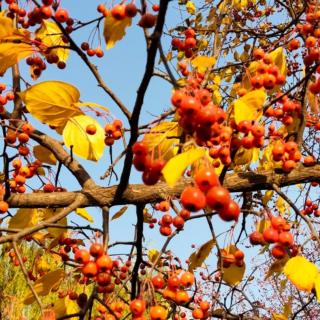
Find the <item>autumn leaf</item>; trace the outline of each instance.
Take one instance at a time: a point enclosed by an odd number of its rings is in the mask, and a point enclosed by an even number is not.
[[[111,221],[114,220],[118,219],[119,218],[125,213],[128,208],[127,204],[126,206],[124,206],[112,216]]]
[[[266,206],[273,196],[274,192],[273,190],[269,190],[267,191],[266,191],[262,198],[262,203],[265,207]]]
[[[285,265],[288,260],[288,256],[287,254],[284,258],[274,261],[270,266],[265,276],[265,280],[269,278],[269,277],[274,275],[274,274],[278,275],[282,272]]]
[[[41,39],[43,45],[47,47],[60,46],[62,46],[67,47],[66,43],[62,40],[63,35],[58,25],[54,22],[50,21],[42,20],[41,26],[35,33],[35,34],[37,38]],[[50,50],[50,54],[54,54],[58,56],[59,60],[60,61],[64,61],[64,62],[68,59],[69,53],[69,49],[61,48],[54,48]]]
[[[147,253],[149,261],[153,264],[157,261],[158,258],[160,253],[159,252],[159,251],[155,249],[152,249],[148,250],[148,255]]]
[[[40,145],[37,145],[33,147],[33,154],[37,160],[41,161],[42,163],[46,163],[51,165],[55,165],[57,161],[57,160],[52,152],[48,149]]]
[[[92,223],[93,221],[94,223],[94,220],[92,216],[91,216],[85,208],[77,208],[75,211],[77,215],[78,215],[83,218]]]
[[[53,309],[55,314],[55,318],[53,319],[57,319],[64,316],[74,314],[78,312],[79,312],[80,309],[76,301],[72,300],[67,297],[66,298],[60,299],[55,299],[54,303],[53,304]],[[78,317],[71,317],[70,320],[74,320],[78,319]]]
[[[213,239],[211,239],[205,243],[195,252],[190,255],[189,260],[190,262],[189,267],[189,271],[192,271],[197,268],[202,266],[202,265],[211,252],[216,243]]]
[[[39,214],[41,221],[46,220],[51,218],[55,216],[60,213],[63,209],[39,208],[41,209],[37,209],[38,211],[38,216]],[[47,229],[50,235],[55,238],[60,238],[62,235],[66,233],[66,229],[62,228],[57,228],[51,227]],[[67,219],[68,218],[64,217],[57,222],[58,225],[67,226]]]
[[[104,142],[105,134],[103,129],[99,123],[95,119],[85,115],[77,115],[69,119],[63,131],[63,138],[66,146],[69,148],[72,146],[73,153],[85,159],[95,161],[99,160],[103,154],[105,145]],[[94,135],[90,135],[86,133],[86,127],[89,125],[94,125],[97,131]]]
[[[33,85],[23,92],[18,93],[25,104],[28,110],[36,119],[49,125],[59,127],[64,126],[71,117],[78,115],[83,114],[81,110],[73,104],[80,99],[80,93],[77,88],[67,83],[59,81],[46,81]]]
[[[265,229],[269,228],[271,225],[270,219],[263,219],[259,221],[256,225],[256,231],[261,232],[259,233],[263,233]]]
[[[314,286],[316,293],[318,303],[320,303],[320,275],[319,272],[315,280],[314,285]]]
[[[65,276],[65,273],[63,269],[57,269],[46,274],[34,282],[33,287],[36,293],[40,296],[45,296],[49,294],[53,288],[57,288]],[[36,299],[30,289],[23,302],[25,305],[29,305]]]
[[[190,0],[188,1],[187,1],[186,5],[186,9],[189,14],[195,14],[196,10],[196,7],[194,3]]]
[[[283,47],[278,47],[278,48],[268,54],[271,58],[273,62],[278,68],[281,74],[285,76],[286,76],[287,72],[286,58]]]
[[[203,157],[206,153],[205,149],[201,148],[193,148],[176,156],[170,159],[165,166],[162,171],[165,180],[170,187],[173,187],[178,180],[183,174],[187,167],[192,164],[197,160]]]
[[[38,223],[40,219],[37,209],[27,209],[21,208],[23,209],[18,209],[18,210],[15,215],[11,218],[10,218],[8,226],[9,229],[24,229],[32,227],[38,224]]]
[[[196,69],[199,71],[197,72],[203,73],[210,69],[215,65],[216,59],[213,57],[206,56],[202,56],[198,55],[193,59],[191,61],[192,66]]]
[[[315,284],[316,279],[318,276],[318,270],[317,266],[305,258],[301,256],[297,256],[287,260],[289,261],[285,264],[283,272],[292,283],[294,285],[299,289],[307,292],[311,292]]]
[[[123,20],[119,20],[115,19],[111,14],[105,18],[104,27],[104,38],[106,43],[107,49],[112,49],[110,48],[114,47],[115,43],[123,38],[125,34],[125,29],[130,26],[132,22],[132,18],[127,17]]]
[[[248,165],[255,162],[259,159],[259,153],[260,149],[256,148],[247,149],[241,146],[237,151],[235,156],[234,159],[234,164],[237,165]]]
[[[288,317],[283,314],[272,313],[272,320],[288,320]]]
[[[245,272],[246,267],[244,262],[243,265],[240,267],[235,264],[231,264],[228,268],[222,267],[222,279],[228,284],[232,286],[236,285],[241,282]],[[237,249],[235,245],[231,245],[226,248],[225,247],[226,252],[234,254],[235,253]],[[220,261],[218,261],[218,267],[220,267]]]
[[[153,154],[155,158],[161,158],[167,161],[171,158],[177,154],[179,141],[178,137],[179,135],[179,127],[177,122],[163,122],[158,125],[152,128],[149,133],[145,134],[143,141],[148,145],[149,150],[152,150]]]
[[[266,99],[266,93],[262,90],[255,90],[248,93],[242,97],[236,100],[234,104],[234,113],[235,121],[238,125],[242,120],[257,121],[262,117],[263,111],[263,105]]]

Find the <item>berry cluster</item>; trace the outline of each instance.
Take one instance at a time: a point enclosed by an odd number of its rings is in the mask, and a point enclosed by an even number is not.
[[[105,135],[106,135],[105,139],[105,143],[107,146],[111,146],[113,145],[115,140],[119,140],[122,136],[123,124],[121,120],[116,119],[111,123],[106,125],[105,128]]]
[[[142,178],[143,182],[147,185],[153,185],[157,183],[162,175],[161,171],[165,165],[165,161],[161,159],[154,159],[150,156],[147,144],[142,141],[140,142],[136,142],[133,146],[132,150],[134,155],[133,162],[134,167],[139,171],[143,172]]]
[[[180,201],[183,207],[188,211],[195,212],[205,208],[207,206],[211,209],[217,211],[220,218],[225,221],[237,221],[240,214],[240,206],[231,198],[228,190],[220,185],[218,177],[213,168],[203,168],[196,173],[194,177],[197,186],[189,186],[185,188],[181,195]]]
[[[172,47],[182,52],[184,52],[185,57],[190,59],[193,55],[193,49],[195,49],[197,45],[197,42],[195,37],[195,33],[194,29],[190,28],[187,28],[184,32],[185,39],[183,41],[178,38],[173,38],[171,42]],[[186,75],[188,74],[184,74],[182,75]]]
[[[281,259],[287,255],[293,256],[297,255],[298,251],[298,247],[294,243],[294,239],[293,235],[290,231],[291,227],[283,217],[279,216],[271,216],[270,220],[266,220],[265,224],[270,227],[265,228],[262,233],[258,231],[254,231],[254,232],[250,234],[249,238],[251,245],[258,245],[275,244],[271,250],[271,255],[277,259]]]
[[[222,261],[223,268],[228,268],[233,264],[234,264],[238,267],[242,267],[244,264],[244,252],[240,250],[236,249],[234,253],[230,252],[230,250],[222,249],[220,250],[220,254]]]

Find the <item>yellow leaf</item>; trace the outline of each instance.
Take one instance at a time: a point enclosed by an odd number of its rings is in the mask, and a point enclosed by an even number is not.
[[[33,155],[34,155],[36,159],[40,160],[41,162],[49,164],[54,165],[56,164],[57,160],[52,152],[48,149],[40,145],[37,145],[33,147]]]
[[[283,314],[280,314],[272,313],[272,320],[288,320],[288,317]]]
[[[78,312],[79,312],[80,309],[76,301],[72,300],[67,297],[63,299],[55,299],[54,304],[53,302],[53,307],[55,314],[55,319],[57,319],[64,316],[74,314]],[[78,319],[78,317],[73,317],[71,318],[68,319],[74,320]]]
[[[198,70],[198,72],[203,73],[207,71],[207,69],[211,69],[215,64],[216,60],[214,57],[204,56],[202,56],[198,55],[197,57],[191,60],[191,63],[194,68]]]
[[[288,260],[288,261],[284,267],[284,273],[287,277],[298,289],[309,292],[313,289],[316,279],[318,275],[318,270],[317,266],[309,261],[305,258],[301,256],[297,256]]]
[[[107,49],[111,49],[115,44],[115,43],[123,38],[125,34],[125,29],[130,26],[132,22],[132,18],[126,18],[122,20],[118,20],[112,17],[112,15],[108,15],[105,19],[104,26],[104,36],[107,47]]]
[[[232,286],[236,285],[241,282],[245,272],[245,263],[240,267],[236,266],[238,265],[232,264],[227,268],[222,267],[222,279],[228,284]],[[226,249],[225,247],[226,252],[231,253],[233,253],[232,254],[236,252],[237,248],[235,245],[229,245]],[[218,267],[220,267],[220,263],[218,260]]]
[[[169,160],[163,169],[162,172],[163,175],[165,180],[170,187],[173,187],[175,184],[183,174],[187,167],[192,164],[197,160],[203,157],[206,153],[205,149],[201,148],[193,148],[174,157]]]
[[[34,289],[39,296],[45,296],[49,294],[51,290],[59,285],[65,276],[65,273],[63,269],[58,269],[53,271],[46,274],[37,280],[35,281],[33,285]],[[27,305],[31,304],[35,299],[33,294],[30,289],[26,296],[23,303]]]
[[[153,217],[151,213],[149,212],[147,208],[144,208],[143,213],[144,223],[148,223],[148,224],[152,222]]]
[[[62,46],[67,47],[66,43],[62,40],[63,35],[58,25],[54,22],[50,21],[42,20],[41,26],[35,33],[36,37],[41,39],[43,45],[47,47],[60,46]],[[50,54],[54,54],[58,56],[59,57],[59,61],[64,61],[64,62],[68,59],[69,53],[69,49],[61,48],[54,48],[50,50]]]
[[[41,220],[46,220],[58,214],[63,210],[61,209],[53,209],[39,208],[41,209],[36,209],[38,210],[38,214],[41,218]],[[67,229],[62,228],[58,228],[50,227],[49,229],[48,227],[48,231],[52,237],[56,238],[60,238],[61,236],[67,232]],[[67,219],[65,216],[64,218],[58,221],[57,223],[58,225],[67,226]]]
[[[245,264],[244,262],[243,266],[239,267],[237,265],[233,264],[227,268],[223,268],[222,278],[227,284],[232,285],[236,285],[240,283],[244,275],[245,271]]]
[[[147,144],[149,149],[152,153],[155,158],[161,158],[167,161],[171,158],[177,154],[178,148],[179,138],[175,138],[179,136],[179,127],[177,122],[163,122],[158,125],[152,128],[149,133],[145,135],[143,141]]]
[[[263,111],[263,105],[266,99],[266,93],[262,90],[255,90],[248,93],[242,97],[236,100],[234,104],[234,108],[235,120],[237,124],[243,120],[253,120],[258,121],[262,117]]]
[[[186,9],[189,14],[195,14],[196,10],[196,7],[194,3],[190,0],[188,1],[187,1],[186,5]]]
[[[273,190],[270,190],[266,191],[262,198],[262,203],[265,207],[271,199],[273,195],[274,191]]]
[[[189,258],[190,263],[189,266],[189,271],[192,271],[197,268],[202,266],[203,262],[204,262],[211,252],[216,243],[216,242],[212,239],[202,245],[196,252],[192,253],[190,257]]]
[[[94,219],[93,218],[88,212],[85,208],[78,208],[75,210],[76,214],[77,214],[81,217],[92,223],[93,221],[94,223]]]
[[[279,196],[275,204],[276,204],[276,207],[281,214],[283,215],[286,211],[287,208],[286,203],[282,197],[280,196]]]
[[[32,227],[36,225],[40,220],[39,214],[37,209],[18,209],[18,210],[14,216],[9,220],[8,228],[11,229],[24,229]]]
[[[248,165],[252,162],[253,163],[257,161],[259,156],[259,150],[258,148],[246,149],[245,148],[241,146],[237,151],[234,159],[234,163],[237,165]]]
[[[315,280],[314,285],[316,293],[318,303],[320,303],[320,274],[318,274]]]
[[[263,219],[259,221],[256,225],[256,231],[261,232],[259,233],[263,233],[265,229],[269,228],[271,225],[271,223],[269,219],[265,220],[267,219]]]
[[[59,127],[64,126],[71,117],[82,114],[82,111],[73,104],[79,100],[80,94],[77,88],[67,83],[59,81],[45,81],[30,87],[19,94],[24,103],[25,103],[28,110],[32,115],[40,121],[53,126]]]
[[[115,220],[119,218],[125,213],[128,208],[127,204],[126,206],[123,206],[119,211],[114,214],[111,220]]]
[[[286,76],[287,72],[286,59],[284,52],[284,48],[280,47],[269,53],[269,55],[271,58],[273,62],[278,68],[281,74],[285,76]]]
[[[78,102],[73,104],[78,107],[84,106],[100,109],[108,113],[109,113],[109,109],[99,104],[93,102],[89,102],[85,101],[87,102]]]
[[[73,153],[85,159],[95,161],[99,160],[103,154],[105,146],[104,142],[105,134],[103,129],[99,123],[95,119],[85,115],[78,115],[69,119],[63,131],[63,138],[66,146],[69,148],[72,146]],[[95,125],[96,129],[96,133],[94,135],[90,135],[86,133],[86,127],[89,125]]]
[[[155,249],[151,249],[149,250],[148,251],[148,258],[151,263],[155,263],[157,260],[159,255],[159,251]]]

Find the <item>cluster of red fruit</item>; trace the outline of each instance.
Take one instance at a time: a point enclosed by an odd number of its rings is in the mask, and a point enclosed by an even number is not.
[[[122,136],[123,134],[122,132],[123,128],[123,124],[121,120],[117,119],[116,119],[111,123],[107,124],[104,129],[105,129],[105,139],[104,141],[107,146],[111,146],[113,145],[115,140],[119,140]],[[90,133],[92,134],[96,133],[94,132],[95,133]]]
[[[181,195],[180,201],[183,207],[189,211],[195,212],[205,208],[207,206],[211,209],[217,212],[220,218],[225,221],[237,221],[240,214],[240,206],[231,198],[228,190],[220,185],[219,179],[213,168],[204,168],[195,173],[194,179],[197,186],[189,186],[185,188]]]
[[[10,259],[12,264],[16,267],[20,265],[19,261],[16,255],[16,254],[12,248],[8,253],[8,255]],[[24,263],[27,262],[28,258],[26,256],[23,256],[22,258],[21,256],[23,264]]]
[[[2,93],[6,90],[6,85],[4,83],[0,83],[0,113],[3,113],[5,110],[4,106],[6,105],[8,101],[10,101],[14,100],[14,93],[11,91],[9,91],[5,94]]]
[[[11,192],[16,193],[23,193],[27,190],[25,186],[26,180],[31,178],[36,174],[38,169],[42,166],[42,164],[39,160],[35,160],[34,162],[29,163],[26,165],[22,165],[22,163],[21,159],[17,158],[12,161],[12,165],[14,169],[12,173],[12,177],[9,181],[10,188]]]
[[[112,276],[111,272],[115,266],[110,256],[104,253],[104,249],[102,244],[98,243],[93,243],[89,250],[85,249],[80,249],[76,247],[74,251],[74,260],[82,266],[81,272],[85,278],[84,282],[88,281],[88,279],[94,279],[98,286],[98,292],[112,292],[114,288],[114,284],[112,282]]]
[[[304,215],[309,215],[314,214],[315,217],[320,217],[320,210],[318,209],[318,205],[317,203],[313,203],[312,200],[308,199],[305,202],[305,208],[300,212]]]
[[[134,156],[133,160],[133,164],[136,170],[143,172],[142,177],[144,184],[149,185],[153,185],[157,183],[162,175],[161,171],[165,165],[165,161],[161,159],[153,159],[149,154],[148,146],[145,142],[141,141],[135,143],[132,148]]]
[[[132,300],[130,304],[130,310],[132,314],[132,319],[139,320],[147,320],[147,317],[143,316],[146,310],[146,303],[142,298],[138,298],[133,300]],[[150,307],[149,314],[149,319],[154,320],[166,320],[167,318],[167,309],[166,309],[160,305],[155,305]]]
[[[125,19],[126,17],[131,18],[135,17],[140,10],[138,10],[138,9],[134,3],[135,2],[132,2],[128,4],[121,3],[121,4],[114,5],[110,11],[110,12],[113,18],[120,21]],[[141,17],[138,23],[138,25],[142,27],[143,28],[151,28],[155,26],[156,21],[157,17],[149,12],[143,12],[145,13],[141,13]],[[104,5],[99,5],[97,9],[100,12],[106,17],[109,13],[108,9],[102,6]],[[152,7],[154,11],[158,11],[160,6],[154,5]]]
[[[301,110],[302,110],[300,102],[295,101],[290,99],[286,96],[282,96],[283,95],[279,92],[279,97],[281,96],[281,97],[278,101],[276,108],[270,107],[266,109],[264,114],[268,117],[272,117],[282,122],[285,126],[289,126],[293,123],[294,117],[295,115],[300,116]]]
[[[264,87],[265,89],[269,90],[273,89],[276,85],[283,85],[286,79],[285,75],[281,74],[279,69],[273,62],[272,58],[269,54],[265,53],[263,49],[257,48],[253,52],[253,56],[255,60],[259,61],[258,66],[257,64],[256,74],[252,76],[250,80],[251,86],[255,89],[259,89]],[[238,93],[240,96],[246,93],[246,89],[240,89]]]
[[[277,141],[273,148],[272,152],[273,160],[276,161],[282,161],[282,168],[285,172],[289,172],[293,170],[296,166],[296,163],[300,161],[302,156],[299,150],[298,151],[298,146],[296,142],[292,141],[285,142],[285,143],[281,141]],[[311,155],[307,155],[309,156],[305,156],[303,160],[303,164],[308,167],[308,166],[312,166],[316,164],[316,159]]]
[[[220,256],[222,260],[223,268],[228,268],[233,264],[237,265],[235,266],[242,267],[244,264],[244,252],[238,249],[233,253],[228,250],[224,249],[221,249],[220,252]]]
[[[13,18],[17,17],[18,23],[23,27],[27,29],[31,26],[34,26],[43,22],[41,21],[54,17],[59,23],[67,23],[66,31],[70,33],[72,30],[72,26],[74,22],[69,16],[69,14],[67,10],[60,7],[57,1],[51,0],[42,0],[42,6],[39,7],[35,6],[28,12],[23,8],[19,6],[18,1],[14,0],[4,0],[8,5],[8,11],[7,16],[13,19]]]
[[[183,52],[186,58],[191,58],[193,55],[193,51],[196,47],[197,43],[195,36],[196,35],[194,29],[190,28],[187,28],[184,32],[185,39],[183,41],[178,38],[173,38],[171,42],[173,48]],[[184,76],[189,75],[187,74],[183,74]]]
[[[92,57],[96,55],[98,58],[102,58],[104,55],[104,53],[101,47],[94,48],[90,47],[89,43],[87,42],[82,42],[81,45],[81,49],[86,52],[88,56]]]
[[[191,287],[194,283],[195,279],[193,273],[188,271],[184,271],[179,274],[175,273],[169,276],[167,280],[166,280],[159,274],[152,278],[152,284],[156,290],[163,290],[159,292],[161,292],[163,297],[164,298],[170,301],[174,301],[177,305],[183,305],[189,302],[191,298],[186,290]]]
[[[184,229],[183,228],[185,223],[185,219],[189,218],[190,216],[190,212],[184,209],[179,212],[179,214],[174,217],[173,217],[169,214],[170,206],[169,202],[167,201],[160,201],[162,202],[155,204],[155,209],[165,213],[161,218],[158,223],[160,227],[159,231],[162,235],[166,236],[170,236],[172,233],[172,229],[171,225],[172,225],[178,230]],[[157,221],[156,219],[152,221]]]
[[[283,217],[279,216],[272,216],[271,219],[266,221],[266,225],[270,225],[269,227],[265,228],[263,232],[255,231],[250,234],[249,238],[251,245],[256,245],[275,244],[271,250],[271,255],[277,259],[281,259],[288,254],[292,257],[298,255],[298,247],[294,243],[294,237],[290,231],[291,227]]]
[[[297,24],[297,29],[300,34],[305,40],[305,47],[307,48],[307,52],[305,54],[303,59],[306,66],[310,66],[316,62],[317,63],[320,58],[320,51],[318,45],[319,45],[320,31],[318,24],[320,20],[320,12],[316,5],[308,5],[306,13],[305,22]]]
[[[209,316],[208,312],[210,308],[210,304],[209,302],[205,300],[200,300],[202,301],[199,301],[198,305],[193,309],[192,314],[193,318],[196,319],[205,319],[209,318],[210,314]]]

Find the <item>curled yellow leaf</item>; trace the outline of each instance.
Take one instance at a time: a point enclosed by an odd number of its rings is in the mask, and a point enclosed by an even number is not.
[[[132,18],[128,18],[128,17],[122,20],[118,20],[114,18],[113,17],[112,15],[108,15],[105,19],[104,26],[104,36],[107,48],[108,49],[112,49],[110,48],[114,47],[115,43],[123,38],[125,34],[125,29],[130,26],[132,22]]]
[[[33,147],[33,154],[35,157],[35,158],[44,163],[50,164],[51,165],[55,165],[57,161],[57,160],[52,152],[48,149],[40,145],[37,145]]]
[[[76,212],[76,214],[83,218],[92,223],[94,220],[93,218],[88,212],[85,208],[77,208],[75,212]]]
[[[173,187],[178,180],[183,174],[187,167],[193,163],[197,160],[203,157],[206,153],[205,149],[201,148],[193,148],[174,157],[169,160],[163,169],[162,172],[163,175],[165,180],[170,187]]]

